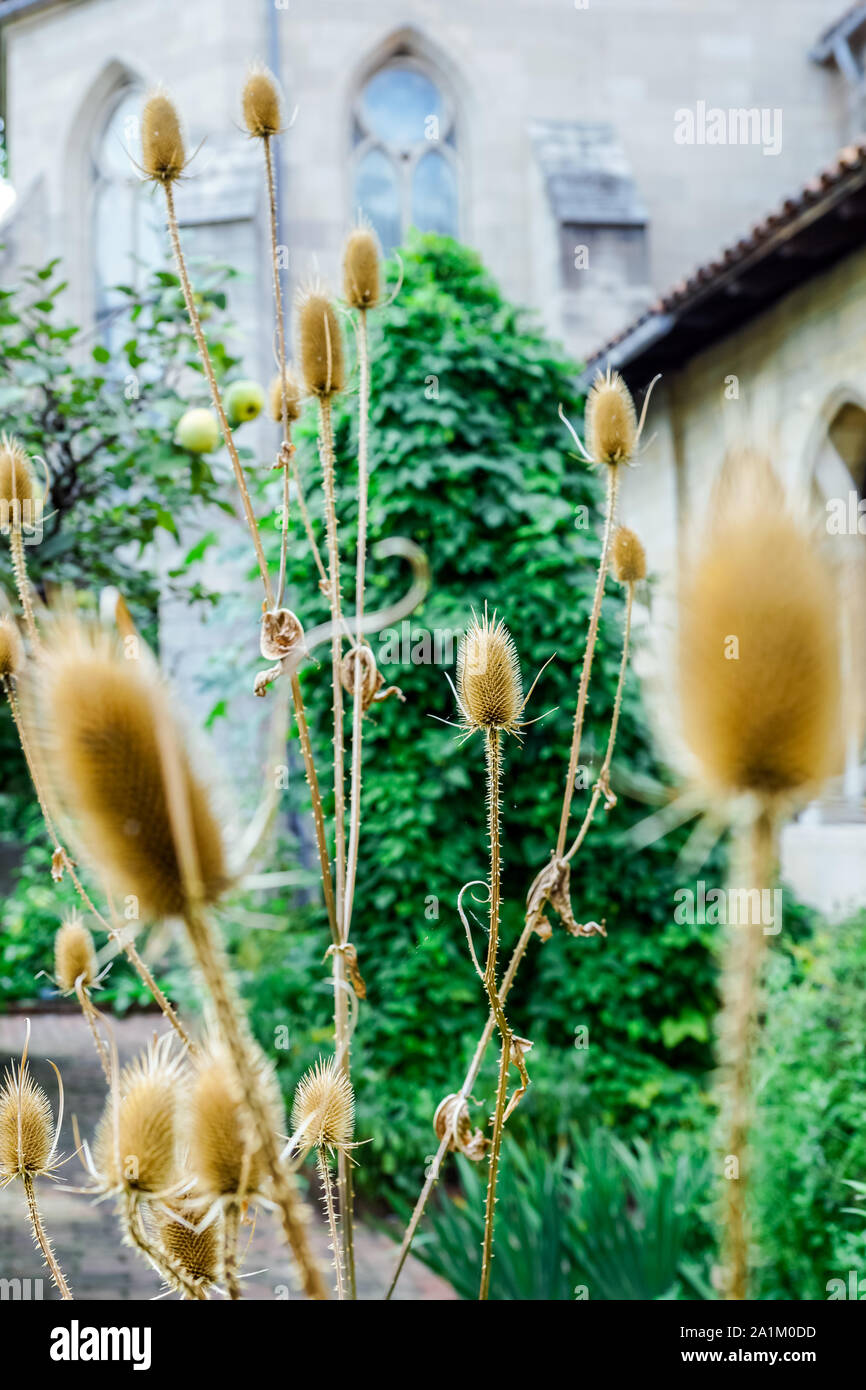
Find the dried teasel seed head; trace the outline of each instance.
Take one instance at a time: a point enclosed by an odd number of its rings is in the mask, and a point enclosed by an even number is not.
[[[49,1167],[54,1140],[54,1119],[48,1098],[44,1090],[33,1078],[25,1061],[21,1066],[5,1072],[3,1085],[0,1089],[0,1179],[26,1174],[33,1176],[45,1173]]]
[[[595,463],[611,466],[630,463],[638,443],[638,426],[636,412],[631,394],[619,373],[608,370],[607,374],[598,373],[588,395],[585,413],[585,428],[588,452]]]
[[[167,1192],[177,1180],[177,1157],[181,1109],[185,1104],[185,1080],[182,1059],[173,1049],[173,1039],[170,1034],[149,1047],[146,1053],[124,1069],[119,1078],[114,1094],[110,1095],[96,1133],[94,1148],[94,1161],[107,1190],[122,1190],[152,1196]]]
[[[354,229],[347,238],[344,250],[343,263],[344,296],[348,304],[357,309],[369,309],[378,304],[381,295],[379,247],[374,233],[369,227],[361,226]]]
[[[305,390],[309,394],[327,398],[345,389],[346,381],[343,342],[336,310],[328,297],[318,291],[305,291],[299,297],[297,306],[298,344],[297,356]]]
[[[23,644],[16,624],[13,619],[4,615],[0,620],[0,679],[15,676],[21,668],[24,657]]]
[[[779,796],[801,799],[839,769],[842,758],[841,675],[837,582],[811,527],[792,515],[769,480],[731,465],[729,474],[739,473],[741,483],[732,487],[726,478],[718,495],[723,501],[682,580],[678,629],[677,676],[681,732],[703,780],[717,795],[752,793],[766,800]],[[773,473],[765,460],[761,470]]]
[[[158,1231],[162,1246],[172,1263],[181,1269],[186,1276],[205,1287],[215,1283],[219,1278],[221,1266],[221,1226],[217,1219],[199,1227],[197,1223],[201,1220],[201,1214],[190,1208],[170,1204],[158,1216]]]
[[[338,1066],[333,1057],[324,1062],[320,1060],[302,1076],[296,1090],[292,1115],[293,1128],[299,1132],[299,1143],[303,1146],[311,1145],[333,1149],[347,1148],[351,1143],[354,1129],[354,1094],[350,1080]]]
[[[194,773],[180,739],[159,673],[145,651],[127,658],[116,638],[97,626],[66,617],[47,631],[31,697],[35,749],[49,793],[83,850],[120,897],[136,896],[142,919],[183,915],[198,887],[188,884],[176,840],[178,821],[188,823],[190,846],[200,880],[200,899],[214,901],[228,881],[221,834],[205,790]]]
[[[472,1161],[480,1161],[485,1155],[489,1147],[489,1141],[478,1128],[473,1130],[467,1104],[464,1098],[458,1093],[453,1093],[446,1096],[440,1103],[434,1115],[434,1129],[440,1142],[449,1134],[449,1151],[459,1151]]]
[[[259,1191],[265,1179],[265,1163],[251,1125],[249,1115],[231,1058],[223,1045],[213,1040],[196,1061],[189,1101],[187,1138],[190,1164],[200,1193],[209,1200],[231,1196],[243,1197]],[[259,1079],[259,1091],[271,1113],[271,1129],[278,1133],[283,1123],[282,1107],[272,1069],[257,1049],[254,1058]]]
[[[489,618],[486,611],[481,621],[475,615],[460,644],[457,662],[457,690],[464,720],[468,727],[475,729],[515,731],[519,725],[524,703],[518,656],[513,639],[501,619]]]
[[[286,367],[286,406],[287,420],[290,424],[298,419],[301,413],[301,389],[296,377],[290,368]],[[282,376],[278,373],[273,379],[269,388],[269,412],[274,421],[281,424],[283,419],[282,408]]]
[[[91,933],[78,917],[73,917],[61,925],[56,934],[54,944],[55,979],[61,994],[73,994],[79,979],[84,988],[91,987],[97,978],[98,970],[94,943]]]
[[[147,178],[167,184],[179,179],[187,163],[179,115],[171,99],[162,92],[157,91],[148,97],[143,107],[141,128],[142,166]]]
[[[611,556],[612,569],[616,580],[624,586],[642,581],[646,576],[646,554],[643,546],[635,532],[624,526],[619,526],[616,531],[613,540]]]
[[[0,438],[0,508],[7,512],[12,512],[16,503],[34,502],[38,495],[36,479],[30,459],[24,448],[15,437],[4,434]]]
[[[273,74],[264,67],[255,67],[250,73],[243,88],[242,99],[242,108],[244,123],[250,135],[260,139],[278,134],[282,128],[282,101],[279,87]]]

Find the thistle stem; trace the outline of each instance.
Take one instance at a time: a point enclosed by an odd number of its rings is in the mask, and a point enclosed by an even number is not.
[[[336,890],[336,919],[341,942],[345,907],[346,865],[344,759],[344,723],[342,673],[342,614],[335,492],[333,424],[330,399],[320,397],[320,456],[322,468],[329,567],[329,593],[333,630],[331,639],[334,731],[333,738],[334,768]],[[338,1063],[346,1076],[350,1077],[350,1039],[348,1023],[348,997],[344,953],[338,950],[333,953],[332,974],[334,992],[335,1044]],[[346,1274],[351,1298],[355,1296],[353,1232],[353,1202],[351,1170],[343,1152],[338,1155],[338,1181]]]
[[[99,1012],[92,1003],[88,991],[81,981],[83,976],[76,983],[76,993],[85,1019],[87,1023],[109,1088],[112,1086],[112,1075],[107,1051],[98,1030]]]
[[[733,1167],[731,1174],[726,1172],[722,1211],[724,1265],[727,1273],[726,1299],[732,1300],[748,1299],[749,1272],[748,1191],[749,1176],[748,1140],[751,1118],[751,1085],[753,1060],[757,1041],[761,969],[766,943],[761,921],[729,926],[724,957],[719,1034],[723,1124],[724,1163]],[[768,811],[761,810],[742,834],[738,858],[746,874],[750,902],[752,890],[757,890],[762,900],[762,890],[770,886],[775,874],[776,852],[776,828]]]
[[[81,881],[71,860],[59,839],[52,815],[49,810],[23,721],[14,688],[10,679],[3,676],[2,682],[37,799],[49,837],[62,864],[82,901],[124,953],[168,1022],[188,1049],[195,1050],[192,1041],[172,1006],[157,984],[150,971],[131,941],[126,941],[97,908]]]
[[[25,1171],[22,1175],[29,1219],[35,1243],[40,1250],[51,1277],[63,1300],[72,1300],[73,1296],[54,1253],[42,1223],[37,1203],[34,1182],[31,1174]]]
[[[574,720],[573,733],[556,850],[557,859],[563,856],[580,752],[586,703],[606,577],[609,563],[619,479],[617,468],[612,466],[607,468],[607,495],[603,544],[592,605]]]
[[[305,1293],[314,1300],[327,1298],[321,1277],[310,1249],[302,1205],[280,1161],[279,1149],[261,1092],[259,1080],[229,982],[226,966],[205,913],[195,905],[190,905],[185,920],[188,934],[205,984],[211,997],[220,1031],[230,1054],[272,1184],[273,1198],[279,1210],[283,1229],[301,1272]]]
[[[34,651],[40,651],[41,641],[36,625],[32,599],[32,594],[27,570],[21,528],[13,524],[10,534],[10,546],[15,583],[21,604],[26,626]]]
[[[356,568],[354,681],[350,809],[350,827],[347,872],[346,897],[342,930],[343,941],[348,941],[351,925],[360,835],[363,720],[363,691],[361,647],[364,604],[368,498],[368,439],[370,383],[367,311],[361,308],[358,315],[357,336],[359,376],[358,497],[359,502]]]
[[[593,793],[578,834],[564,857],[568,862],[580,848],[591,826],[599,799],[606,793],[618,727],[629,653],[634,593],[634,584],[628,584],[622,652],[614,705],[605,758],[594,788]]]
[[[291,446],[288,415],[285,329],[282,290],[278,262],[278,240],[276,184],[270,134],[263,138],[268,198],[272,269],[281,390],[281,419],[284,447],[290,452]],[[285,585],[288,531],[289,487],[289,453],[284,468],[283,510],[277,606],[282,606]]]
[[[291,689],[307,781],[310,790],[315,832],[319,857],[324,899],[333,943],[338,946],[339,939],[329,853],[319,784],[314,762],[308,724],[298,675],[293,673]]]
[[[331,1179],[326,1157],[321,1146],[317,1151],[317,1165],[330,1235],[336,1279],[336,1289],[338,1300],[342,1302],[345,1298],[345,1291],[341,1250],[338,1236],[337,1223]]]
[[[336,904],[338,926],[342,935],[345,889],[346,854],[345,835],[344,736],[343,690],[341,673],[342,655],[342,615],[334,472],[335,467],[332,414],[330,400],[320,397],[320,455],[323,477],[329,568],[329,593],[333,631],[331,639],[334,730],[333,740],[334,756],[334,790],[335,812]]]
[[[237,1257],[240,1219],[240,1211],[237,1202],[230,1202],[225,1210],[223,1228],[223,1270],[228,1296],[231,1301],[236,1301],[242,1298]]]
[[[229,454],[247,522],[251,534],[268,607],[273,608],[274,598],[266,561],[246,480],[220,394],[210,354],[202,328],[181,244],[172,187],[167,181],[164,185],[169,233],[181,284],[186,309],[222,432]]]
[[[507,1092],[509,1065],[512,1047],[512,1037],[496,986],[496,970],[498,946],[501,885],[500,850],[501,750],[501,731],[489,728],[486,732],[486,744],[488,833],[490,849],[490,883],[489,934],[484,983],[501,1038],[502,1044],[489,1162],[479,1299],[483,1301],[488,1299],[492,1259],[496,1192]]]

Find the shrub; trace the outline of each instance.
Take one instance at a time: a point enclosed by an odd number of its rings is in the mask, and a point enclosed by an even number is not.
[[[552,711],[506,750],[504,816],[505,871],[502,940],[505,959],[520,929],[529,881],[547,858],[558,820],[580,664],[599,551],[600,481],[571,456],[556,406],[578,414],[570,367],[527,317],[506,302],[474,254],[446,238],[419,235],[405,250],[403,288],[388,314],[373,316],[370,527],[375,536],[407,535],[427,551],[434,577],[429,597],[403,629],[407,652],[428,633],[460,632],[479,601],[502,614],[515,636],[527,684],[554,651],[526,717]],[[484,873],[483,760],[457,756],[454,734],[430,717],[454,717],[445,664],[399,661],[385,634],[375,650],[385,679],[402,687],[407,702],[386,701],[368,716],[365,735],[363,828],[355,940],[370,993],[354,1040],[360,1133],[373,1109],[381,1117],[356,1178],[363,1185],[377,1169],[413,1187],[431,1142],[434,1106],[454,1085],[485,1014],[454,904],[460,886]],[[574,907],[580,920],[606,918],[609,938],[575,941],[560,930],[543,946],[533,944],[514,989],[511,1013],[516,1028],[537,1042],[529,1073],[542,1076],[544,1050],[550,1048],[557,1087],[568,1090],[571,1118],[591,1112],[608,1123],[647,1127],[650,1111],[671,1121],[708,1066],[714,989],[710,928],[673,923],[674,847],[669,840],[638,856],[624,853],[623,831],[647,810],[622,790],[657,775],[643,735],[638,683],[629,677],[614,772],[621,803],[593,829],[592,868],[574,874]],[[622,598],[612,582],[606,597],[590,695],[586,751],[597,755],[609,721],[621,644]],[[341,542],[351,558],[355,532],[352,399],[336,414]],[[283,988],[304,1058],[291,1058],[292,1071],[311,1059],[328,1021],[328,994]],[[299,526],[291,605],[309,623],[327,614]],[[330,694],[319,671],[303,676],[321,767],[329,757]],[[395,561],[368,565],[368,611],[402,591],[406,578]],[[300,448],[308,490],[320,478],[308,425]],[[270,940],[250,949],[275,961],[286,945]],[[589,1048],[574,1048],[576,1025],[589,1028]],[[352,592],[352,565],[347,566],[343,592]]]

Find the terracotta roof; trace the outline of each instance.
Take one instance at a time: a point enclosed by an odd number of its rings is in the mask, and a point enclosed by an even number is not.
[[[676,284],[618,334],[595,351],[589,359],[580,380],[588,381],[597,368],[609,362],[631,377],[648,376],[666,359],[669,367],[736,328],[791,290],[866,242],[866,137],[842,149],[833,162],[754,225],[748,232]],[[692,345],[695,329],[698,309],[700,313],[700,335]]]

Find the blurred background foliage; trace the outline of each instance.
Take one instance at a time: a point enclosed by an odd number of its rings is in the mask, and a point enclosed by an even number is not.
[[[375,705],[365,719],[363,828],[353,937],[368,990],[353,1041],[359,1137],[357,1188],[370,1216],[410,1209],[435,1143],[431,1117],[444,1094],[458,1087],[486,1014],[455,906],[461,885],[486,873],[482,749],[436,720],[456,717],[446,677],[471,608],[494,607],[514,632],[526,688],[552,653],[526,716],[546,716],[505,750],[503,962],[521,930],[526,889],[555,841],[579,673],[600,545],[602,481],[572,455],[556,407],[580,421],[573,369],[529,318],[505,301],[473,253],[445,238],[418,235],[403,249],[403,283],[393,307],[371,316],[373,393],[368,610],[388,604],[407,584],[399,560],[376,561],[375,540],[405,535],[425,548],[433,572],[430,594],[400,635],[409,650],[426,634],[439,634],[445,660],[388,662],[374,641],[383,674],[407,699]],[[532,1039],[530,1091],[510,1123],[503,1170],[496,1297],[571,1298],[581,1283],[605,1298],[712,1297],[711,1082],[718,928],[673,922],[674,890],[695,877],[724,882],[724,852],[687,871],[678,860],[687,829],[633,853],[626,831],[674,793],[655,757],[639,682],[629,674],[614,766],[615,810],[600,813],[571,876],[576,918],[606,922],[607,938],[573,939],[556,923],[551,940],[531,943],[508,1008],[517,1031]],[[133,314],[122,362],[64,365],[70,330],[56,330],[50,267],[42,307],[28,305],[37,284],[2,299],[0,418],[36,452],[88,453],[82,490],[65,511],[55,552],[35,555],[35,578],[121,586],[146,630],[155,624],[157,596],[150,556],[160,530],[178,547],[169,579],[194,602],[210,598],[196,572],[202,546],[186,547],[184,521],[233,500],[223,469],[177,447],[173,431],[186,406],[203,402],[174,277],[165,271]],[[825,1281],[862,1262],[866,1235],[847,1182],[866,1174],[858,1116],[866,1070],[862,1008],[866,953],[862,920],[844,929],[814,929],[809,914],[786,903],[786,932],[773,943],[757,1130],[763,1297],[821,1297]],[[332,1045],[332,995],[323,956],[327,933],[316,893],[246,891],[227,904],[222,916],[257,1034],[277,1062],[287,1095],[305,1067]],[[0,910],[0,992],[7,1002],[49,992],[50,943],[68,888],[51,886],[47,844],[35,817],[5,718],[0,718],[0,845],[9,889]],[[476,1289],[483,1171],[463,1160],[446,1169],[418,1250],[467,1297]],[[611,580],[605,596],[582,759],[590,788],[606,742],[621,647],[623,596]],[[336,407],[336,435],[345,596],[354,592],[356,397],[349,393]],[[262,868],[305,869],[313,864],[303,777],[295,739],[289,739],[290,787],[277,840]],[[328,615],[295,508],[289,559],[289,603],[308,628]],[[323,784],[330,783],[330,672],[327,660],[301,674]],[[225,344],[225,272],[215,272],[203,293],[221,377],[238,367]],[[322,510],[312,408],[295,433],[312,514]],[[181,1007],[193,1008],[196,990],[184,961],[170,949],[160,976]],[[122,962],[110,974],[103,1000],[119,1011],[145,1000]],[[277,562],[270,459],[258,473],[265,540]],[[496,1059],[493,1047],[475,1089],[474,1121],[483,1127]],[[127,369],[142,382],[139,397],[119,403]],[[575,796],[575,826],[588,792]],[[211,722],[231,715],[220,701]]]

